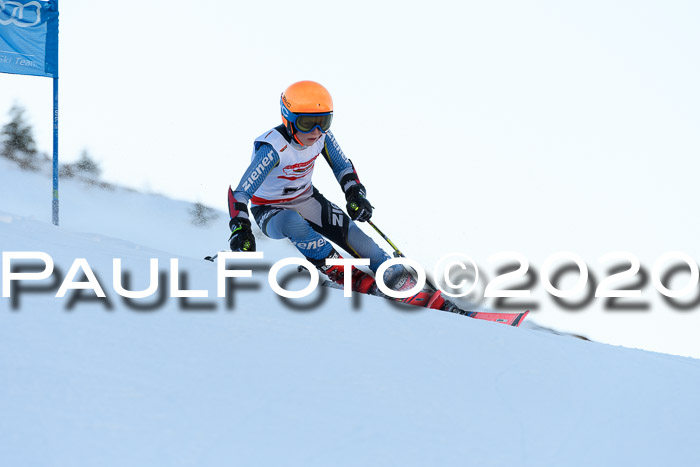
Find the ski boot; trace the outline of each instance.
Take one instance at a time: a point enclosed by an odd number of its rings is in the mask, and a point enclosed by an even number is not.
[[[377,295],[378,288],[373,277],[361,270],[352,267],[351,290],[355,292]],[[344,287],[344,266],[325,266],[320,268],[319,269],[332,281]]]
[[[468,315],[468,312],[459,308],[452,302],[443,297],[441,291],[432,289],[431,287],[425,287],[423,290],[410,297],[394,300],[404,303],[427,308],[441,310],[459,314]],[[409,290],[415,286],[417,282],[411,273],[403,267],[400,274],[396,275],[392,285],[386,284],[391,288],[398,291]],[[387,278],[385,274],[385,283],[387,279],[391,280],[391,277]]]
[[[363,293],[367,294],[378,295],[378,288],[373,277],[359,269],[352,267],[351,290],[355,292]],[[328,279],[344,287],[344,266],[337,265],[335,266],[326,265],[324,260],[323,262],[316,262],[317,268],[328,277]],[[334,249],[328,258],[336,259],[337,258],[343,258]]]
[[[445,302],[439,291],[435,291],[425,286],[423,290],[410,297],[393,299],[399,302],[421,307],[437,309],[441,309]],[[403,266],[399,266],[394,271],[388,270],[384,277],[386,285],[391,289],[397,291],[402,291],[409,290],[415,287],[417,282],[411,273]]]

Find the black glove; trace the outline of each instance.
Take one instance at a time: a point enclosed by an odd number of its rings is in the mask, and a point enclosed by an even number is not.
[[[252,232],[250,220],[245,218],[232,218],[229,224],[232,231],[229,241],[231,250],[241,252],[252,252],[256,251],[256,245],[255,238]]]
[[[363,222],[370,220],[373,208],[365,196],[366,192],[364,186],[360,184],[354,184],[346,190],[345,194],[347,203],[346,208],[351,219]]]

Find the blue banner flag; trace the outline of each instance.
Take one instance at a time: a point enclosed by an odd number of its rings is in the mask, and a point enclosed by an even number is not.
[[[58,78],[58,0],[41,1],[33,0],[0,0],[0,72],[27,75],[31,75]]]

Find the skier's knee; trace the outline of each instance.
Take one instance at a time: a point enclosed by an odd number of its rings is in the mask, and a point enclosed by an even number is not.
[[[412,289],[417,283],[416,279],[413,276],[402,264],[395,264],[386,270],[383,275],[383,281],[389,289],[400,291]]]

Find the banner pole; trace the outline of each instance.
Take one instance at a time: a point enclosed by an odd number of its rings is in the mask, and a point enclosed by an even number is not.
[[[58,149],[58,122],[58,78],[54,76],[53,81],[53,189],[52,212],[52,220],[54,225],[59,226],[59,201],[58,192],[59,172]]]
[[[59,121],[58,106],[58,33],[56,33],[56,56],[56,68],[53,80],[53,188],[52,211],[52,219],[53,225],[58,226],[59,224],[59,205],[58,188],[59,176],[58,143],[58,125]],[[58,13],[58,0],[55,0],[56,13]]]

